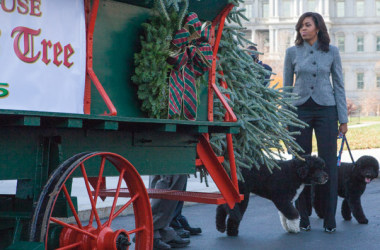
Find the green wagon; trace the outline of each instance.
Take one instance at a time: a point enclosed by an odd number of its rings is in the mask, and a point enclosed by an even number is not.
[[[190,1],[189,10],[197,13],[201,20],[213,20],[213,64],[208,73],[209,84],[199,90],[200,105],[197,111],[197,121],[147,118],[141,111],[134,84],[130,80],[134,70],[133,54],[138,50],[140,25],[150,17],[153,1],[125,0],[15,1],[1,0],[0,20],[11,20],[0,26],[0,58],[4,59],[3,38],[12,39],[11,50],[5,54],[12,55],[24,65],[58,68],[60,72],[52,70],[54,88],[60,88],[60,82],[67,82],[65,70],[75,68],[74,57],[84,52],[84,71],[78,74],[84,77],[83,113],[47,110],[51,105],[41,111],[28,107],[29,99],[21,97],[16,103],[26,102],[25,106],[14,105],[10,108],[2,102],[18,90],[15,82],[0,83],[0,181],[18,180],[16,191],[9,194],[0,189],[0,249],[121,249],[135,237],[135,249],[151,249],[153,245],[153,225],[149,197],[201,202],[215,204],[227,203],[231,206],[241,200],[237,186],[236,172],[232,171],[232,181],[221,165],[222,158],[216,156],[208,141],[207,133],[225,133],[232,144],[231,135],[239,132],[239,126],[228,104],[223,100],[228,113],[226,122],[212,122],[212,99],[214,94],[223,99],[215,84],[215,60],[224,19],[232,7],[227,0],[212,0]],[[83,4],[84,36],[79,39],[85,47],[85,52],[76,50],[71,43],[41,37],[48,28],[37,28],[42,21],[36,21],[37,27],[22,18],[30,17],[32,21],[44,17],[55,2],[67,2],[60,8],[68,8],[69,13]],[[145,188],[141,175],[194,173],[196,165],[205,165],[222,194],[206,194],[186,192],[168,192],[164,190],[154,192]],[[88,218],[80,218],[77,198],[72,194],[75,188],[74,180],[80,180],[90,205]],[[134,214],[135,222],[131,230],[111,229],[111,222],[127,208]],[[44,92],[34,89],[29,98],[39,101],[55,103],[62,95],[72,97],[62,90],[55,98],[43,97]],[[113,200],[108,217],[100,220],[98,203],[106,197]],[[20,76],[15,71],[8,70],[8,65],[3,63],[0,75],[8,74],[11,78]],[[116,177],[116,186],[110,188],[105,177]],[[37,74],[34,79],[45,78],[45,71],[33,71],[30,75]],[[41,40],[41,44],[29,44],[32,38]],[[17,15],[21,16],[24,26],[17,23]],[[121,197],[130,197],[120,206]],[[233,151],[231,143],[230,156],[233,161]],[[64,17],[69,23],[71,18],[69,14]],[[12,33],[7,33],[7,25],[16,25],[8,28]],[[27,46],[35,46],[34,52]],[[71,106],[71,101],[62,101]]]

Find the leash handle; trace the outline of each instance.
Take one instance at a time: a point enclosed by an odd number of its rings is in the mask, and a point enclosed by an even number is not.
[[[347,147],[349,153],[353,164],[355,164],[355,162],[350,149],[347,139],[345,135],[341,133],[339,133],[338,139],[342,139],[342,141],[338,157],[337,164],[338,168],[341,164],[341,156],[343,151],[344,143],[346,143]]]
[[[344,145],[345,137],[342,133],[339,133],[338,139],[342,139],[342,141],[338,156],[337,162],[337,166],[340,167],[341,163],[341,158],[343,150]]]
[[[344,136],[347,148],[351,158],[353,164],[355,164],[355,162],[350,149],[348,142],[345,136]]]

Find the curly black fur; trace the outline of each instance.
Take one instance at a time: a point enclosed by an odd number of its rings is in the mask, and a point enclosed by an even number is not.
[[[351,213],[360,224],[368,224],[368,220],[365,215],[361,203],[361,197],[365,190],[368,183],[378,177],[379,169],[379,163],[373,156],[362,156],[356,161],[355,165],[352,163],[342,163],[338,170],[338,195],[344,199],[342,204],[341,211],[344,220],[351,220]],[[324,218],[324,213],[320,203],[317,199],[313,199],[313,206],[317,214],[320,218]]]
[[[244,195],[244,199],[241,203],[237,203],[232,210],[225,204],[218,206],[216,212],[216,226],[217,230],[223,233],[227,230],[227,235],[232,236],[237,236],[239,225],[248,205],[250,192],[272,201],[285,218],[293,221],[299,219],[299,214],[297,210],[292,204],[298,196],[304,185],[313,183],[320,184],[324,184],[328,178],[327,174],[323,171],[325,164],[321,158],[307,155],[304,161],[297,159],[286,161],[278,161],[279,169],[274,169],[272,174],[266,167],[262,165],[258,171],[254,166],[250,169],[242,168],[240,169],[245,182],[239,181],[239,192]],[[286,225],[283,225],[288,232],[299,232],[299,225],[297,225],[298,230],[286,229]]]

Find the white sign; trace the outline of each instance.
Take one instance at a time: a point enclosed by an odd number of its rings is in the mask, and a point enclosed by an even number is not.
[[[0,109],[24,110],[54,112],[83,113],[86,58],[86,35],[84,9],[84,0],[0,0]]]

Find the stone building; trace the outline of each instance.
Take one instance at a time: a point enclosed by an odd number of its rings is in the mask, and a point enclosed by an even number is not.
[[[246,16],[251,20],[245,23],[247,30],[247,38],[251,40],[258,45],[258,50],[265,54],[259,58],[271,66],[278,75],[282,76],[283,61],[286,48],[294,45],[295,35],[295,25],[300,15],[307,11],[318,12],[324,17],[330,36],[331,43],[339,48],[341,54],[347,97],[360,107],[363,115],[380,115],[380,0],[264,0],[245,0]]]

